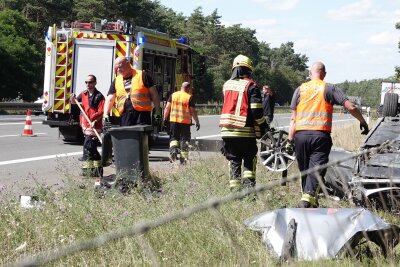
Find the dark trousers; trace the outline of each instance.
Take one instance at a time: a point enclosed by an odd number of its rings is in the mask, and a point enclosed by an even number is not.
[[[99,142],[97,138],[92,136],[85,136],[85,138],[83,146],[83,152],[84,158],[86,155],[87,160],[100,160],[101,158],[100,154],[97,149]]]
[[[99,141],[96,137],[90,136],[85,136],[85,138],[83,146],[83,158],[85,159],[85,163],[84,161],[81,168],[82,170],[81,176],[97,177],[101,177],[103,176],[102,159],[100,154],[97,149],[98,144],[99,146]]]
[[[190,125],[188,124],[174,122],[170,122],[170,153],[176,153],[177,148],[180,148],[182,152],[188,152],[189,150],[189,145],[191,138]]]
[[[125,126],[144,125],[151,125],[151,112],[149,111],[142,111],[140,112],[133,109],[125,111],[121,115],[121,117],[120,122],[121,126]]]
[[[256,157],[258,149],[257,147],[257,143],[255,138],[223,138],[223,145],[222,152],[227,160],[230,162],[230,179],[241,179],[241,172],[242,160],[243,162],[243,166],[245,171],[250,171],[255,173],[256,163]]]
[[[298,131],[295,135],[295,144],[296,156],[298,164],[300,171],[303,171],[328,163],[330,151],[332,146],[332,140],[330,134],[331,133],[319,131]],[[318,182],[317,178],[319,174],[322,180],[326,173],[326,169],[322,169],[317,173],[312,173],[301,177],[301,182],[303,194],[308,194],[315,197],[317,194]]]

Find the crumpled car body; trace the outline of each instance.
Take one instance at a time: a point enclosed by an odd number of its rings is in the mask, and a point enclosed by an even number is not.
[[[291,258],[298,260],[314,260],[334,258],[346,255],[356,256],[358,247],[361,241],[367,240],[372,242],[379,246],[383,255],[387,255],[399,242],[399,227],[387,223],[369,211],[363,208],[353,209],[345,209],[323,208],[315,209],[287,208],[265,212],[248,219],[244,223],[247,227],[260,233],[262,237],[262,241],[273,256],[283,261],[289,260]]]
[[[400,119],[397,117],[381,117],[377,122],[375,126],[369,133],[361,146],[361,151],[382,146],[380,150],[369,153],[328,168],[325,178],[325,184],[330,194],[341,198],[346,197],[353,200],[357,205],[395,211],[400,211]],[[330,156],[330,161],[346,158],[354,154],[348,151],[337,149],[332,149]]]

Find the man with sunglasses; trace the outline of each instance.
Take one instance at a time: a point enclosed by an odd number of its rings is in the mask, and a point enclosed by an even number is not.
[[[82,171],[84,176],[102,176],[103,170],[101,164],[101,157],[97,149],[99,142],[95,133],[95,129],[98,133],[102,133],[102,121],[105,99],[101,92],[96,89],[97,79],[93,74],[89,74],[86,78],[85,82],[86,86],[86,90],[82,91],[77,97],[73,93],[71,96],[71,103],[75,105],[77,101],[82,103],[82,108],[91,122],[87,121],[83,114],[80,115],[80,124],[83,130],[83,133],[85,137],[83,148],[83,156],[77,160],[84,161]]]

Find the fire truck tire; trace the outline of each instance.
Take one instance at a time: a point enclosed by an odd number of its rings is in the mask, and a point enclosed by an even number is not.
[[[398,105],[398,98],[399,98],[398,94],[394,93],[386,93],[384,99],[383,108],[382,113],[383,117],[394,117],[397,115]]]
[[[82,143],[83,145],[84,138],[81,127],[79,126],[60,126],[59,129],[60,134],[62,135],[64,143],[65,142],[75,142]]]

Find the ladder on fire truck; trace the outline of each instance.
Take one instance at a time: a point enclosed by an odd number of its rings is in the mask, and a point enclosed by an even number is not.
[[[67,90],[68,86],[68,61],[69,43],[69,39],[68,34],[61,34],[56,38],[58,38],[57,47],[56,67],[55,82],[55,98],[53,110],[54,112],[57,111],[63,113],[67,112],[65,111],[70,108],[69,99],[70,95],[69,95]],[[60,105],[63,105],[62,109],[60,109]]]

